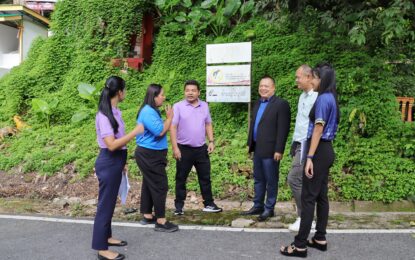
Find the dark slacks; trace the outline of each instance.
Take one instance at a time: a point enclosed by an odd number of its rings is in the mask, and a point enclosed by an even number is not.
[[[99,194],[97,208],[94,224],[93,231],[92,248],[95,250],[108,250],[108,238],[112,237],[111,222],[122,177],[122,172],[125,166],[127,157],[127,150],[117,150],[112,152],[107,149],[101,149],[95,164],[95,169],[97,177],[99,181]]]
[[[196,168],[199,184],[204,203],[205,206],[210,205],[214,201],[212,196],[211,185],[210,173],[211,169],[210,161],[206,145],[199,147],[192,147],[178,144],[181,154],[181,160],[176,160],[176,193],[175,206],[180,209],[183,208],[186,197],[186,182],[189,174],[193,166]]]
[[[142,147],[137,147],[135,153],[135,158],[138,166],[143,175],[143,179],[141,193],[140,213],[145,214],[152,214],[154,206],[154,213],[157,218],[165,218],[165,207],[168,188],[168,180],[166,172],[167,160],[167,150],[155,150]]]
[[[274,158],[262,158],[256,155],[254,151],[254,191],[255,195],[253,200],[255,208],[264,208],[267,210],[274,210],[277,198],[278,191],[279,171],[279,161],[275,161]],[[264,205],[265,194],[267,197]]]
[[[326,241],[326,229],[328,221],[329,208],[328,193],[328,181],[329,169],[333,164],[335,157],[334,151],[331,142],[323,141],[321,139],[313,158],[314,176],[310,179],[303,174],[303,179],[301,199],[302,203],[301,222],[299,232],[294,241],[296,247],[301,248],[305,248],[306,246],[308,236],[310,232],[314,214],[315,206],[317,203],[317,216],[316,231],[314,238],[317,240]]]

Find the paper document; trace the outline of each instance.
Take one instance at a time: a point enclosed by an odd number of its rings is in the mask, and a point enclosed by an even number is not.
[[[130,188],[129,182],[128,180],[128,176],[126,171],[123,171],[122,174],[122,178],[119,189],[118,195],[120,196],[122,206],[123,205],[127,204],[126,203],[128,192]]]

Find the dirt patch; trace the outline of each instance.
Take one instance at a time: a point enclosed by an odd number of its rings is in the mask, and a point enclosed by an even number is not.
[[[53,200],[54,198],[73,197],[79,198],[82,201],[97,199],[98,195],[98,179],[93,175],[81,179],[73,170],[73,165],[66,165],[62,173],[60,172],[52,176],[40,175],[36,173],[19,173],[15,171],[12,173],[0,172],[0,198],[17,198],[30,199]],[[138,205],[139,200],[140,188],[141,186],[139,180],[130,180],[130,184],[132,192],[130,192],[127,201],[127,205],[132,204]]]
[[[93,175],[81,179],[73,170],[72,165],[67,165],[63,171],[52,176],[44,176],[33,173],[19,173],[19,169],[14,169],[13,173],[0,172],[0,214],[36,214],[54,216],[83,217],[93,218],[95,216],[98,193],[98,179]],[[241,218],[240,211],[249,209],[253,204],[249,200],[241,203],[241,197],[237,200],[214,200],[218,205],[224,209],[224,213],[212,214],[202,212],[203,202],[201,196],[193,191],[188,191],[184,216],[173,216],[174,202],[174,196],[170,194],[166,200],[167,218],[179,224],[186,224],[231,226],[233,220]],[[397,213],[381,212],[377,213],[363,212],[352,212],[350,210],[345,212],[331,213],[328,227],[336,229],[355,228],[367,228],[371,229],[382,228],[410,228],[415,226],[415,212]],[[292,202],[277,202],[276,216],[265,222],[258,222],[255,217],[247,217],[255,222],[250,227],[267,228],[285,228],[296,219],[296,215]],[[125,215],[126,209],[139,208],[140,192],[141,184],[139,180],[130,178],[131,189],[128,196],[126,205],[121,205],[117,203],[114,214],[114,220],[139,221],[142,216],[138,211]],[[232,187],[228,187],[229,194],[238,190]]]

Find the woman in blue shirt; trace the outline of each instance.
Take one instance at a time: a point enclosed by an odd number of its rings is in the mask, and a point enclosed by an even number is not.
[[[307,246],[323,251],[327,250],[326,232],[329,210],[328,195],[328,176],[330,167],[332,166],[335,158],[332,142],[336,136],[340,116],[336,88],[335,72],[330,64],[321,64],[314,70],[315,74],[314,86],[319,94],[309,116],[310,120],[308,131],[308,144],[309,148],[303,178],[301,199],[303,208],[301,215],[300,229],[291,246],[281,247],[280,253],[287,256],[307,257]],[[307,240],[311,227],[314,215],[314,210],[317,203],[317,215],[316,232],[314,236],[311,240]]]
[[[155,84],[150,84],[147,90],[146,96],[137,116],[137,124],[144,124],[144,133],[136,137],[137,147],[135,153],[135,158],[138,166],[143,175],[143,180],[142,184],[140,210],[144,217],[141,223],[146,224],[155,223],[155,231],[170,232],[178,231],[178,226],[166,220],[165,215],[165,206],[168,189],[168,180],[165,168],[167,164],[167,138],[166,134],[170,127],[173,116],[173,111],[170,105],[166,106],[166,119],[163,123],[159,109],[162,105],[165,99],[164,92],[161,85]],[[153,216],[153,207],[155,214]]]

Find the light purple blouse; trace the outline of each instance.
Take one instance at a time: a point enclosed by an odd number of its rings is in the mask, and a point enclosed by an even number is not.
[[[206,140],[206,125],[212,122],[210,114],[208,105],[206,102],[199,100],[197,106],[195,107],[186,100],[177,103],[173,105],[174,114],[172,122],[173,125],[177,125],[177,143],[194,147],[200,147],[204,145]]]
[[[112,111],[115,118],[119,125],[117,134],[114,135],[114,131],[109,120],[107,116],[100,112],[99,111],[96,115],[96,125],[97,141],[100,148],[107,148],[106,143],[105,145],[104,139],[105,137],[112,136],[116,139],[120,138],[125,135],[125,125],[123,120],[122,119],[122,114],[120,110],[118,108],[112,107]],[[124,146],[120,149],[128,149],[126,148],[128,147]]]

